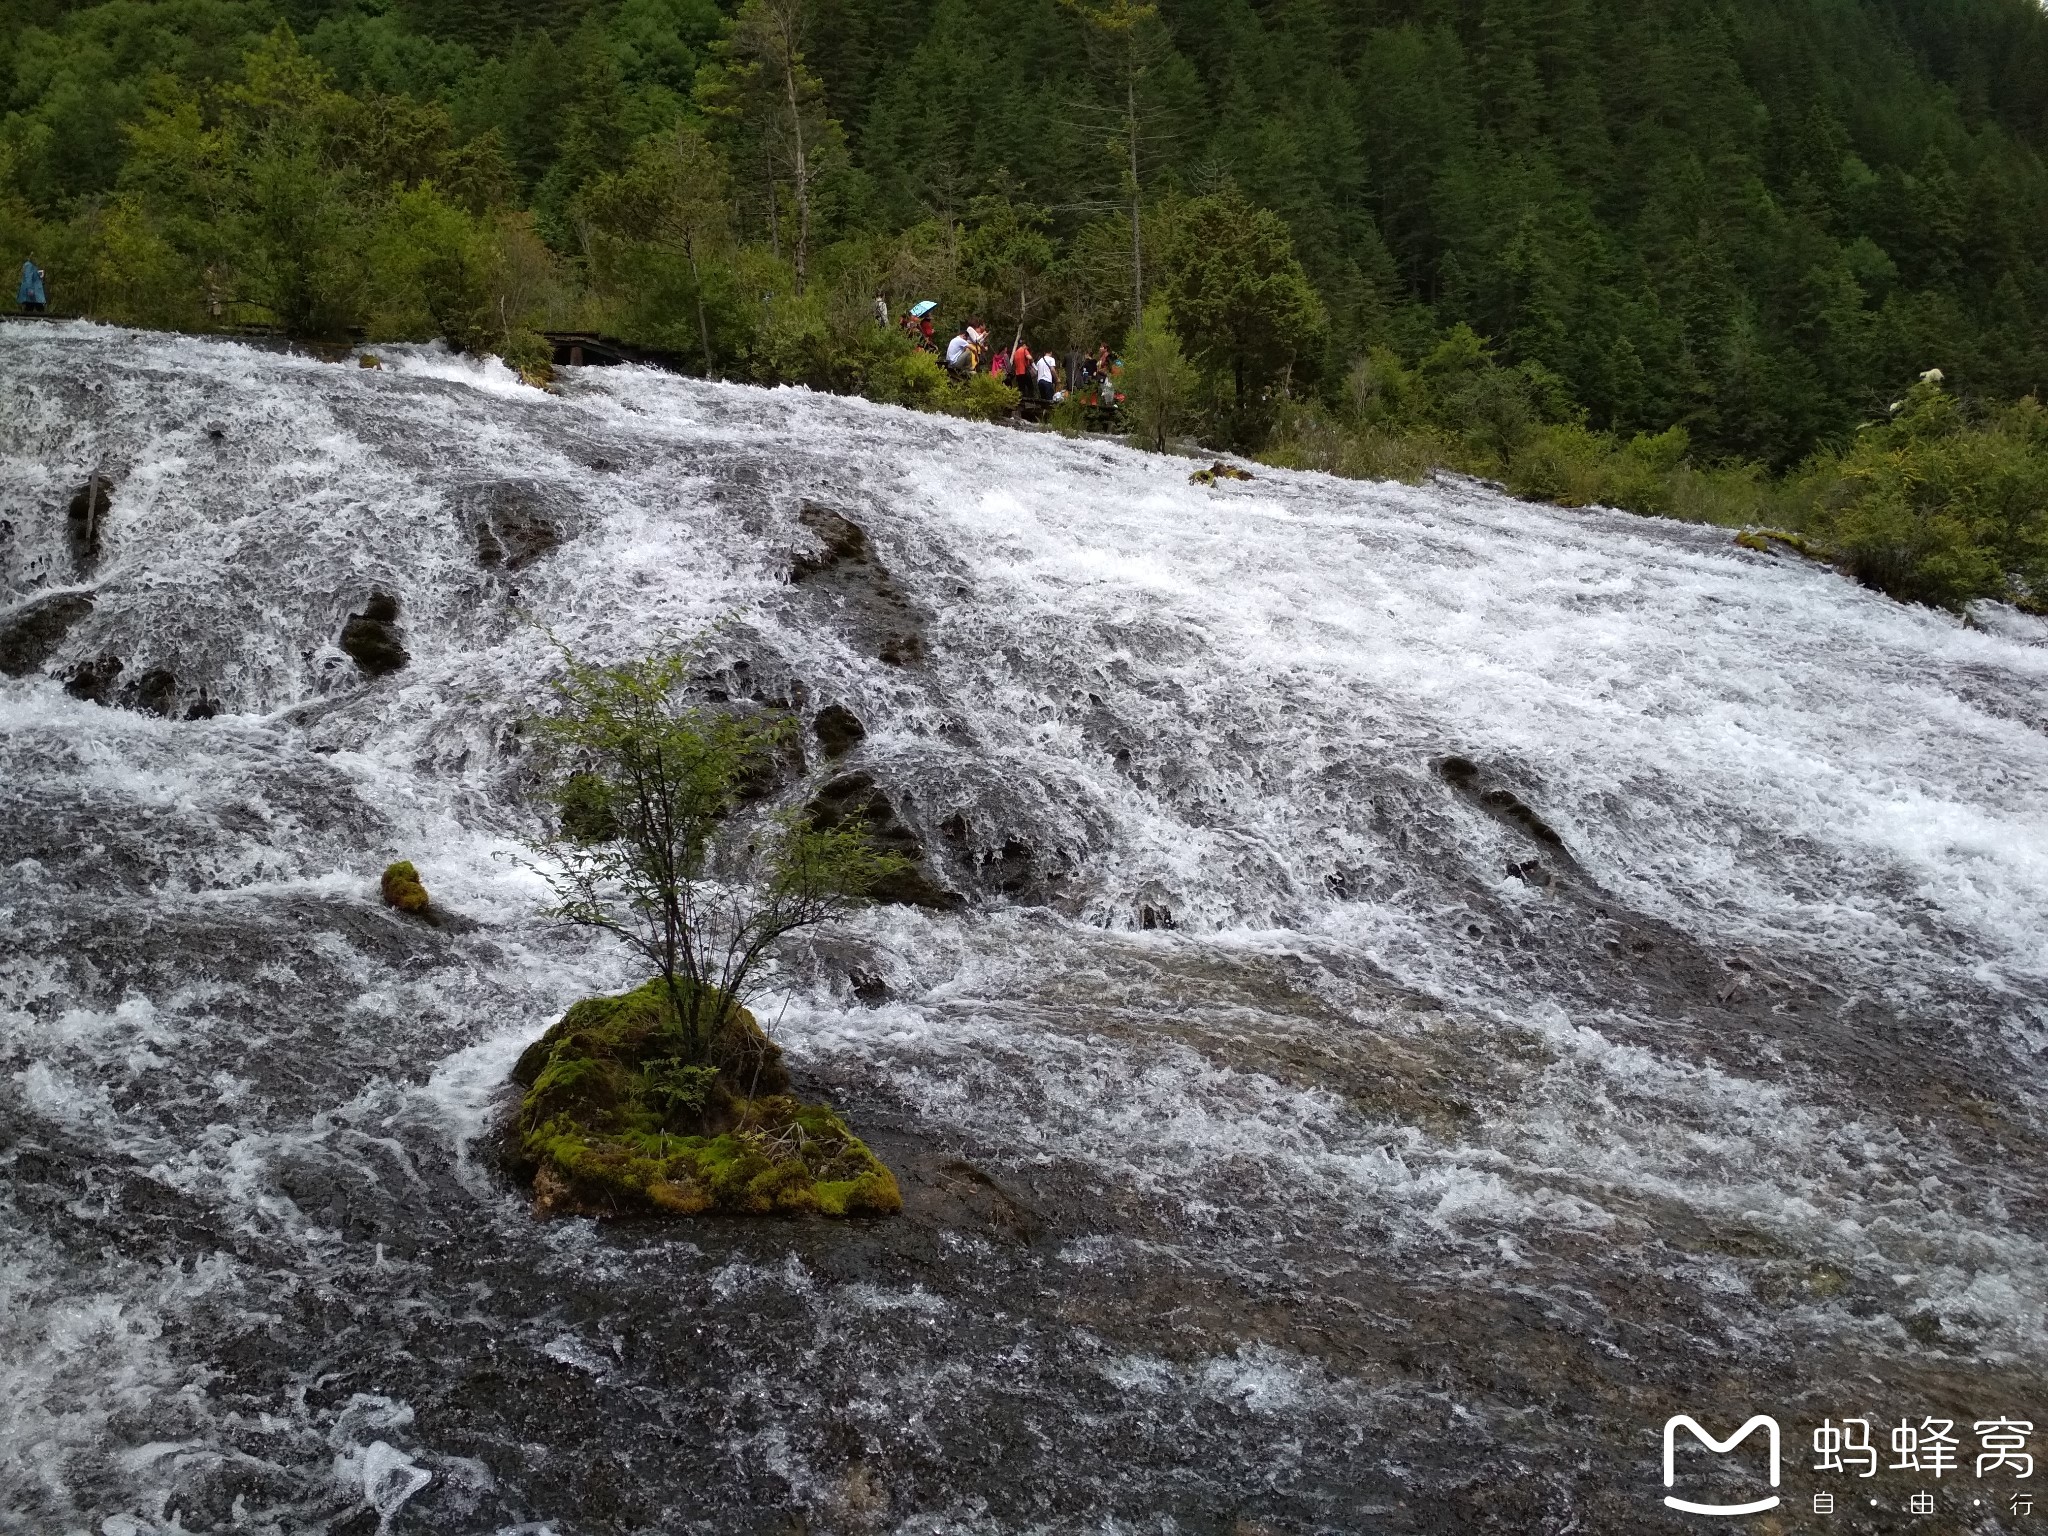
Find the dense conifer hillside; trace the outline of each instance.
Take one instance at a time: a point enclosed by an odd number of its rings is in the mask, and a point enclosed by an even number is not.
[[[1005,400],[956,390],[873,319],[873,301],[938,300],[939,338],[971,313],[1065,355],[1105,340],[1141,359],[1159,428],[1348,472],[1412,475],[1441,462],[1499,475],[1527,494],[1821,527],[1837,481],[1784,498],[1767,476],[1840,457],[1924,369],[1938,366],[1970,432],[2048,380],[2048,19],[2031,0],[1284,0],[747,0],[106,0],[7,0],[0,36],[0,254],[46,265],[54,310],[193,330],[259,324],[307,336],[433,337],[539,364],[535,328],[590,327],[666,349],[701,370],[993,414]],[[1131,344],[1140,306],[1156,301],[1185,358]],[[1999,417],[2008,439],[2036,443],[2035,423]]]

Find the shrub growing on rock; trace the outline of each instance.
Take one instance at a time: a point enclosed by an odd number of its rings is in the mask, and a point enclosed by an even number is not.
[[[519,1161],[535,1180],[537,1210],[552,1212],[701,1211],[879,1213],[900,1205],[893,1180],[830,1111],[790,1100],[779,1054],[744,1006],[769,951],[783,936],[846,912],[906,866],[903,857],[880,849],[862,822],[820,828],[803,812],[772,815],[745,837],[728,835],[727,823],[794,723],[695,705],[683,696],[689,659],[671,656],[605,667],[566,653],[557,714],[541,724],[550,823],[536,844],[556,899],[553,916],[615,934],[651,964],[656,977],[630,995],[581,1002],[522,1059],[517,1077],[527,1091],[515,1122]]]
[[[849,823],[822,830],[801,812],[776,815],[744,842],[720,844],[720,833],[753,780],[793,729],[793,722],[700,707],[682,696],[689,664],[681,655],[600,667],[565,654],[566,674],[556,685],[561,711],[542,724],[553,823],[536,844],[548,862],[539,868],[558,898],[552,913],[568,922],[613,933],[637,950],[657,971],[681,1023],[687,1060],[701,1063],[728,1010],[741,1007],[766,953],[781,937],[859,906],[878,882],[901,871],[903,859],[878,849],[863,825]]]

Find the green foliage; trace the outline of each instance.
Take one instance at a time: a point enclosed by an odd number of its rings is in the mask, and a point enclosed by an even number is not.
[[[143,324],[418,339],[502,351],[538,380],[539,328],[597,329],[686,358],[709,374],[810,385],[989,418],[1008,409],[987,383],[944,387],[872,320],[872,299],[937,301],[942,334],[969,317],[1068,357],[1133,329],[1142,296],[1164,298],[1199,381],[1195,433],[1281,459],[1407,477],[1455,467],[1562,501],[1596,499],[1736,524],[1771,508],[1826,520],[1875,581],[1925,571],[1934,600],[2035,579],[2015,515],[1957,493],[1938,517],[1877,462],[1856,464],[1860,495],[1820,496],[1907,376],[1939,363],[1994,460],[2027,435],[2008,407],[2048,377],[2048,15],[2017,0],[1957,0],[1853,14],[1825,0],[1726,0],[1717,6],[1584,0],[1540,16],[1515,0],[1447,6],[1011,0],[601,0],[569,6],[472,0],[334,0],[310,11],[265,0],[19,1],[0,37],[0,253],[47,266],[54,309]],[[1890,450],[1951,473],[1933,439]],[[1974,460],[1954,475],[2003,486],[2014,474]],[[1634,442],[1687,434],[1675,464]]]
[[[974,420],[993,421],[1001,419],[1015,412],[1019,404],[1019,394],[1017,390],[983,370],[978,370],[951,389],[945,408],[951,413]]]
[[[2048,414],[2031,398],[1973,423],[1937,379],[1927,377],[1913,387],[1885,423],[1865,428],[1847,450],[1824,461],[1825,482],[1809,529],[1858,579],[1896,597],[1957,610],[1978,598],[2001,598],[2038,606],[2048,593]]]
[[[1166,297],[1175,321],[1190,339],[1194,354],[1230,385],[1224,434],[1236,441],[1256,441],[1255,413],[1276,388],[1284,390],[1295,365],[1313,354],[1326,323],[1325,311],[1296,258],[1287,225],[1274,213],[1252,206],[1235,189],[1189,202],[1179,213],[1167,261]]]
[[[686,269],[705,374],[717,375],[706,297],[707,267],[726,253],[730,243],[726,177],[722,160],[697,125],[685,121],[670,131],[641,140],[624,170],[603,175],[581,193],[581,203],[596,230],[624,249],[680,257]]]
[[[689,1064],[705,1061],[774,944],[788,934],[859,905],[874,884],[907,867],[900,857],[879,852],[859,825],[819,830],[798,814],[777,814],[744,840],[719,842],[748,785],[756,781],[792,728],[788,720],[751,717],[689,704],[685,696],[689,658],[672,655],[606,667],[582,661],[564,649],[564,676],[555,684],[559,710],[540,725],[550,822],[533,844],[547,861],[536,866],[555,892],[554,917],[620,936],[658,970],[682,1027],[676,1055]]]
[[[1147,307],[1141,324],[1134,329],[1125,346],[1122,385],[1125,396],[1125,413],[1135,445],[1164,453],[1189,417],[1200,379],[1196,369],[1187,361],[1164,304],[1156,301]]]
[[[430,181],[402,191],[394,198],[373,241],[368,260],[377,309],[373,331],[387,337],[445,338],[457,351],[483,350],[492,339],[489,236],[470,215],[445,200]]]

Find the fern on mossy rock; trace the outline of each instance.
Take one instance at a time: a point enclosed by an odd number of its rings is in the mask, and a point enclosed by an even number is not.
[[[748,1011],[712,998],[711,1017],[724,1016],[701,1062],[689,1062],[683,1025],[661,979],[628,993],[582,1000],[521,1056],[512,1076],[525,1091],[511,1127],[513,1171],[532,1184],[539,1215],[779,1214],[886,1215],[901,1210],[901,1195],[893,1175],[829,1108],[791,1098],[780,1052]]]

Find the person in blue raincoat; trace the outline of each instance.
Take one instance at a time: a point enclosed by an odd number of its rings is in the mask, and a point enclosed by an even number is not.
[[[24,261],[17,296],[19,306],[23,312],[40,313],[46,309],[45,273],[32,258]]]

